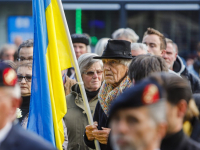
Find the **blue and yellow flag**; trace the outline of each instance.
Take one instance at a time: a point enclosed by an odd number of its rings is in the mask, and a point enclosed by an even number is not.
[[[64,24],[59,7],[57,0],[32,0],[33,8],[34,30],[34,41],[33,64],[32,86],[31,93],[30,111],[29,116],[28,129],[35,132],[44,138],[49,141],[59,149],[62,149],[62,144],[64,141],[64,134],[62,120],[67,111],[64,90],[61,73],[61,70],[71,67],[70,54],[69,40],[65,31]]]

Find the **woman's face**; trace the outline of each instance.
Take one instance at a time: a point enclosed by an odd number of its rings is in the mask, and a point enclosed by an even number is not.
[[[89,91],[96,91],[100,88],[102,80],[103,73],[102,68],[99,62],[94,63],[87,71],[84,71],[86,72],[82,74],[82,78],[84,83],[85,89]]]
[[[31,83],[32,73],[32,69],[29,67],[21,66],[23,67],[19,67],[17,71],[18,81],[19,84],[21,89],[21,95],[24,96],[30,96],[31,94]]]
[[[104,67],[103,65],[104,71],[104,78],[106,82],[106,83],[110,83],[111,84],[115,87],[120,83],[127,73],[128,69],[128,67],[124,65],[119,63],[119,60],[111,59],[103,59],[103,61]]]

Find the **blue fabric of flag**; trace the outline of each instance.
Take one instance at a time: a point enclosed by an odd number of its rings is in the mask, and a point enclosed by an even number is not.
[[[45,9],[47,8],[51,1],[49,0],[33,0],[32,3],[33,8],[34,30],[34,40],[33,61],[32,80],[30,108],[29,115],[29,119],[27,129],[32,131],[36,133],[53,144],[55,147],[55,142],[54,131],[52,115],[51,103],[50,96],[48,79],[47,72],[46,54],[48,45],[47,27],[46,24]]]

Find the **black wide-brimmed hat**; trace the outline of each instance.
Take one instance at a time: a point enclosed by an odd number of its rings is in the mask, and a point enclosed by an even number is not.
[[[109,40],[105,50],[104,51],[102,55],[103,56],[93,57],[95,59],[132,59],[131,50],[131,43],[129,41],[121,40]]]

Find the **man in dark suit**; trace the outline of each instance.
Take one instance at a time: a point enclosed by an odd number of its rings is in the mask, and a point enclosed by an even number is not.
[[[16,123],[13,123],[13,121],[16,117],[16,109],[20,107],[21,102],[20,93],[20,88],[17,84],[17,76],[15,71],[7,65],[3,63],[0,62],[0,150],[54,150],[57,148],[54,148],[51,144],[35,134],[25,130],[21,128],[21,126]]]

